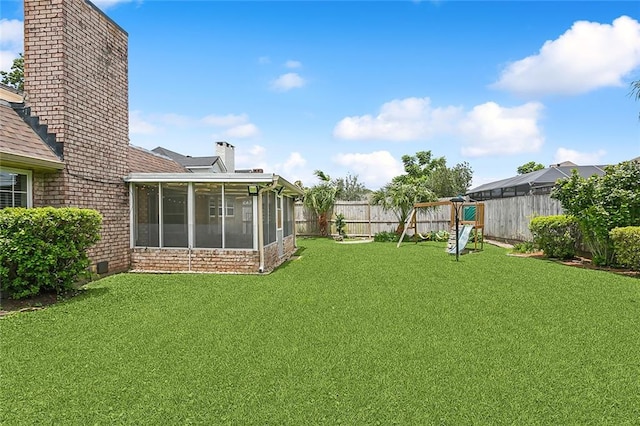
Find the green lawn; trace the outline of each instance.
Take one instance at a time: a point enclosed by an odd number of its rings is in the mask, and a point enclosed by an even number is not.
[[[582,270],[540,260],[506,256],[506,250],[486,245],[483,252],[462,256],[457,264],[439,243],[403,244],[398,250],[393,243],[340,244],[327,240],[299,240],[301,257],[266,276],[121,274],[93,283],[85,295],[37,312],[20,313],[0,320],[0,424],[422,424],[637,424],[640,420],[640,280],[598,271]]]

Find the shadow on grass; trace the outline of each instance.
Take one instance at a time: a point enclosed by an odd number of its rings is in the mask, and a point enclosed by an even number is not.
[[[57,294],[54,292],[44,292],[35,296],[23,299],[17,299],[1,298],[0,316],[11,314],[38,310],[43,309],[49,306],[56,305],[62,303],[73,303],[83,301],[88,299],[102,296],[109,292],[108,288],[101,287],[99,288],[82,288],[65,292],[61,294]]]

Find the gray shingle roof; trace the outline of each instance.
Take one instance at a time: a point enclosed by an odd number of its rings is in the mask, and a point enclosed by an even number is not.
[[[19,166],[22,163],[36,167],[41,166],[46,168],[61,169],[64,164],[35,132],[16,112],[7,102],[0,100],[0,138],[0,159],[3,164],[7,165],[12,162]]]
[[[157,147],[152,150],[152,152],[165,156],[172,159],[187,168],[192,167],[206,167],[211,166],[221,159],[219,156],[214,156],[196,157],[186,156],[175,152],[162,147]]]
[[[473,199],[473,194],[486,191],[490,191],[496,189],[501,189],[519,187],[525,185],[531,188],[549,186],[553,186],[557,180],[571,176],[572,170],[576,169],[581,176],[587,178],[593,175],[604,175],[604,166],[563,166],[559,167],[551,167],[525,174],[519,175],[509,178],[481,185],[472,189],[467,192]]]

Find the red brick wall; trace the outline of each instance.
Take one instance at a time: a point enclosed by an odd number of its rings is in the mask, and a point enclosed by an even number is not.
[[[63,145],[65,170],[42,178],[34,190],[34,205],[70,206],[97,209],[103,216],[102,240],[89,252],[94,262],[109,261],[109,272],[125,270],[130,266],[128,192],[122,178],[127,174],[128,134],[128,38],[126,33],[93,6],[83,0],[24,0],[25,90],[28,104],[33,111]]]
[[[243,250],[213,249],[192,249],[190,253],[188,249],[181,248],[177,249],[160,248],[134,248],[131,257],[133,270],[142,271],[173,272],[205,272],[228,273],[259,273],[259,251]],[[271,244],[265,248],[265,272],[270,272],[292,256],[295,251],[293,235],[284,238],[284,257],[279,258],[276,243]]]
[[[134,248],[132,254],[132,269],[140,271],[187,272],[250,273],[257,273],[259,268],[259,255],[258,251],[244,250],[200,249],[193,249],[190,254],[189,249],[182,249]]]

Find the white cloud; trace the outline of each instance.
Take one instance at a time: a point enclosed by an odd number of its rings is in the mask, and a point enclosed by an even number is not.
[[[376,151],[369,153],[355,153],[339,154],[333,158],[334,162],[350,169],[371,189],[377,189],[390,181],[394,177],[403,173],[403,167],[400,161],[396,159],[387,151]]]
[[[23,50],[23,22],[19,20],[0,19],[0,70],[9,71],[14,61]]]
[[[152,134],[157,131],[157,127],[152,124],[144,119],[140,111],[131,111],[129,115],[129,134]]]
[[[532,102],[516,107],[509,108],[501,106],[493,102],[489,102],[474,107],[461,122],[458,131],[465,141],[462,150],[463,155],[475,157],[491,155],[507,155],[536,152],[541,148],[544,142],[544,138],[538,124],[543,105],[536,102]]]
[[[218,127],[228,127],[237,126],[248,122],[248,117],[246,114],[242,114],[236,115],[237,114],[217,115],[212,114],[204,117],[202,121],[206,124]]]
[[[622,78],[640,65],[640,22],[626,16],[620,16],[611,25],[584,21],[575,22],[571,28],[555,40],[545,42],[538,53],[510,64],[503,71],[499,80],[492,87],[527,95],[552,94],[579,94],[602,87],[623,85]]]
[[[290,171],[296,168],[304,167],[307,163],[300,153],[294,152],[289,155],[283,166],[285,171]]]
[[[255,137],[260,134],[258,127],[251,123],[247,123],[239,125],[226,129],[223,133],[224,137],[234,139],[245,139]]]
[[[595,152],[587,153],[589,152],[581,152],[561,147],[557,149],[554,158],[554,164],[563,162],[568,161],[572,162],[578,165],[594,165],[601,164],[601,160],[606,154],[606,150],[599,150]]]
[[[236,147],[235,154],[236,168],[261,168],[267,172],[269,171],[267,166],[266,151],[265,147],[258,145],[253,145],[246,149],[243,145]]]
[[[285,67],[290,68],[298,68],[302,67],[302,63],[298,61],[293,60],[289,60],[285,63]]]
[[[449,106],[442,108],[431,108],[429,97],[421,98],[413,98],[397,99],[383,104],[378,115],[374,117],[369,115],[346,117],[336,125],[333,132],[334,136],[341,139],[356,140],[372,139],[377,140],[402,141],[425,139],[429,138],[436,134],[450,131],[450,125],[461,112],[461,108]]]
[[[295,73],[287,73],[280,76],[271,83],[271,89],[278,91],[287,91],[296,88],[300,88],[304,86],[306,82],[299,74]]]
[[[351,140],[370,140],[403,141],[424,140],[439,136],[449,136],[462,142],[462,154],[474,157],[488,155],[503,154],[507,155],[538,151],[545,141],[538,124],[543,107],[541,103],[531,102],[517,107],[503,107],[494,102],[489,102],[476,106],[466,113],[463,108],[451,106],[432,107],[429,98],[417,98],[413,97],[384,103],[377,116],[366,115],[343,118],[335,127],[333,133],[336,138]]]

